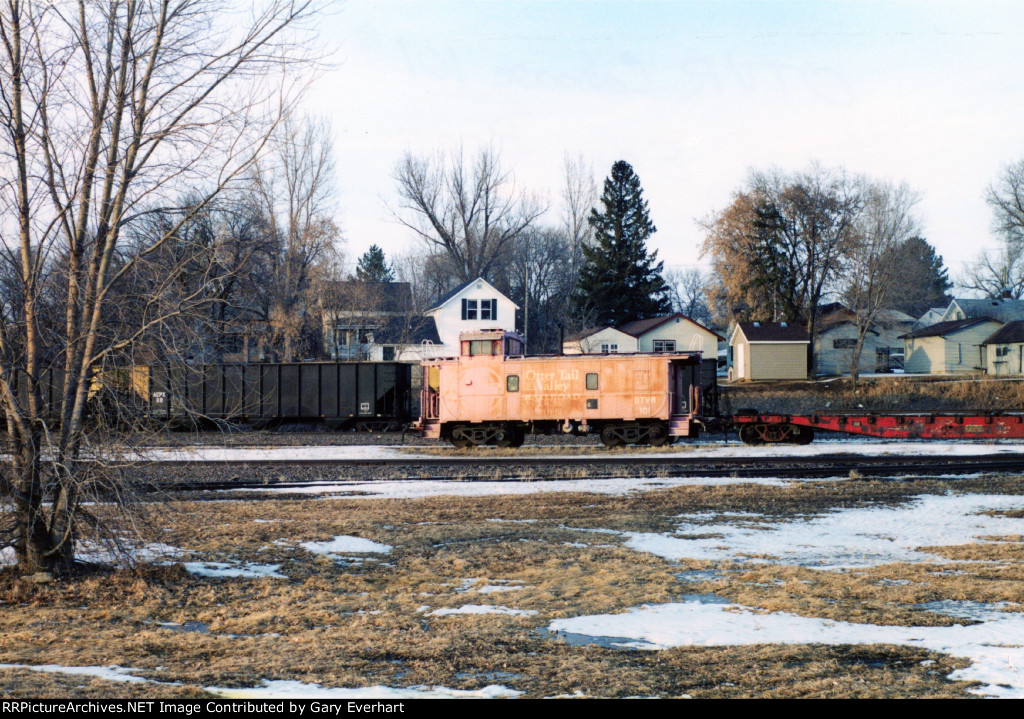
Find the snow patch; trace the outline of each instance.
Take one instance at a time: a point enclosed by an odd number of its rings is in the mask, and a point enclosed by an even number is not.
[[[773,522],[756,521],[753,515],[716,515],[727,521],[714,521],[708,513],[686,515],[672,534],[610,532],[627,538],[626,546],[668,559],[737,560],[806,566],[826,570],[872,566],[893,562],[946,562],[945,558],[919,550],[924,546],[958,545],[977,542],[979,537],[1024,534],[1024,519],[984,515],[986,511],[1024,508],[1024,497],[1013,495],[947,495],[941,496],[921,496],[897,507],[866,507],[841,510],[805,520]],[[778,559],[749,558],[767,554]]]
[[[333,555],[339,553],[373,553],[388,554],[393,546],[372,541],[364,538],[352,536],[335,536],[332,540],[324,542],[304,542],[299,545],[311,553],[318,554]]]
[[[524,610],[514,609],[502,606],[482,605],[465,605],[458,608],[447,608],[439,609],[429,612],[428,616],[442,616],[472,614],[498,614],[516,616],[532,616],[538,613],[536,610]]]
[[[979,681],[984,685],[973,693],[1001,697],[1024,698],[1024,614],[1004,613],[972,626],[927,627],[881,626],[803,617],[786,613],[757,613],[738,605],[689,602],[654,606],[643,606],[618,615],[598,615],[556,620],[549,625],[549,631],[569,634],[632,639],[634,643],[622,647],[638,649],[662,649],[679,646],[737,646],[767,644],[891,644],[917,647],[971,660],[971,666],[948,675],[951,680]]]
[[[460,690],[439,686],[431,686],[419,685],[406,688],[396,688],[380,686],[357,688],[331,688],[295,681],[269,681],[256,688],[242,689],[207,687],[206,690],[226,698],[239,699],[276,698],[349,699],[381,699],[385,700],[430,698],[451,699],[476,699],[515,698],[524,693],[499,685],[491,685],[475,690]]]

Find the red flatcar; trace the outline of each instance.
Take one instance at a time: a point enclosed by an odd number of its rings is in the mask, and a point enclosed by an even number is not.
[[[454,358],[424,360],[420,419],[415,426],[425,437],[446,439],[459,448],[473,445],[522,446],[526,433],[598,433],[603,443],[610,447],[626,444],[664,445],[676,438],[697,436],[702,397],[700,352],[684,353],[522,356],[522,336],[502,330],[484,330],[460,334],[461,356]]]

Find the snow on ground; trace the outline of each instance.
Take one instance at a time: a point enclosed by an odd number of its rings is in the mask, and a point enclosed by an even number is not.
[[[621,496],[637,492],[681,486],[708,485],[721,485],[748,483],[770,486],[783,486],[795,481],[839,481],[845,478],[825,479],[688,477],[684,478],[631,478],[564,480],[486,482],[481,481],[465,482],[435,480],[413,480],[332,482],[300,488],[280,488],[266,487],[249,490],[229,490],[233,493],[244,492],[295,494],[342,494],[347,499],[370,498],[396,498],[409,499],[444,496],[472,497],[498,495],[524,495],[545,492],[587,492],[615,496]]]
[[[387,554],[392,550],[392,546],[375,542],[365,538],[350,536],[335,536],[332,540],[324,542],[303,542],[299,544],[310,553],[330,555],[341,553],[380,553]]]
[[[713,514],[709,513],[683,515],[676,531],[670,534],[642,533],[615,533],[629,538],[626,546],[669,559],[741,560],[750,555],[771,555],[773,560],[754,559],[750,561],[800,565],[822,569],[863,567],[892,562],[943,562],[941,557],[920,551],[917,547],[966,544],[976,542],[978,537],[1024,534],[1024,519],[984,515],[986,511],[1024,509],[1024,495],[964,495],[948,494],[943,496],[925,495],[899,506],[852,508],[798,521],[766,522],[760,515]]]
[[[0,669],[22,669],[46,673],[54,673],[95,677],[115,682],[136,683],[150,682],[150,680],[132,675],[129,672],[142,671],[138,669],[121,667],[116,665],[105,667],[68,667],[57,665],[33,665],[11,664],[0,664]]]
[[[242,699],[274,698],[333,699],[383,699],[387,700],[425,698],[514,698],[524,693],[498,685],[489,685],[479,690],[459,690],[438,686],[416,686],[405,688],[395,688],[380,686],[357,688],[327,688],[320,685],[293,681],[266,681],[261,686],[247,689],[206,687],[206,691],[225,698]],[[0,664],[0,669],[22,669],[46,673],[57,673],[75,676],[90,676],[116,682],[166,684],[130,674],[142,670],[117,666],[101,667],[69,667],[57,665],[38,665]]]
[[[463,605],[462,607],[456,608],[445,608],[437,609],[428,613],[427,616],[445,616],[465,614],[499,614],[515,616],[531,616],[539,613],[535,610],[520,610],[502,606],[486,605]]]
[[[670,559],[743,560],[746,555],[769,555],[777,559],[757,558],[749,561],[801,565],[829,571],[895,562],[943,562],[943,558],[921,551],[920,547],[986,542],[988,537],[1024,534],[1024,519],[982,514],[992,510],[1012,510],[1024,507],[1024,496],[952,495],[922,496],[900,506],[845,509],[802,521],[767,522],[759,515],[701,513],[682,516],[679,528],[671,534],[616,533],[629,538],[626,546]],[[698,599],[688,602],[636,608],[622,614],[578,617],[553,621],[548,630],[597,638],[614,638],[613,646],[654,649],[676,646],[716,646],[781,643],[798,644],[858,644],[885,643],[916,646],[972,660],[972,665],[954,673],[949,678],[983,682],[980,694],[1024,698],[1024,613],[1000,613],[1001,605],[927,606],[923,608],[982,621],[978,625],[945,627],[906,627],[857,624],[779,613],[759,614],[740,606]]]
[[[952,680],[980,681],[984,686],[975,693],[1003,697],[1024,698],[1024,614],[1009,613],[972,626],[928,627],[881,626],[803,617],[786,613],[760,614],[736,605],[694,601],[656,606],[644,606],[619,615],[598,615],[556,620],[549,625],[549,631],[593,636],[623,638],[622,648],[660,649],[678,646],[735,646],[761,644],[871,644],[880,643],[913,646],[972,660],[972,665],[949,676]]]
[[[829,441],[816,441],[809,445],[748,446],[737,442],[701,442],[683,446],[684,451],[664,452],[646,452],[637,456],[642,458],[668,456],[684,458],[811,456],[841,453],[855,454],[965,456],[1005,453],[1024,453],[1024,441],[1017,440],[961,441],[949,442],[934,440],[902,441],[841,438]],[[253,448],[194,448],[152,449],[143,453],[147,459],[188,461],[193,460],[233,462],[244,461],[354,459],[363,460],[437,458],[410,447],[349,445],[343,446]],[[551,455],[564,457],[567,463],[607,458],[607,451],[595,446],[592,453],[577,455]],[[530,457],[544,456],[531,453]]]
[[[287,578],[286,575],[279,574],[280,564],[263,565],[248,563],[202,562],[189,562],[184,564],[185,569],[193,575],[217,578],[260,578],[264,577],[281,578]]]
[[[382,686],[359,688],[328,688],[313,684],[308,684],[296,681],[268,681],[260,687],[249,689],[226,689],[207,687],[207,691],[218,694],[224,698],[239,699],[274,698],[333,699],[377,699],[390,700],[403,699],[514,698],[524,693],[498,685],[490,685],[478,690],[459,690],[438,686],[415,686],[401,689]]]

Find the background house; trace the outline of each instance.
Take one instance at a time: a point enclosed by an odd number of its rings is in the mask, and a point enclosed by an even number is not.
[[[995,376],[1020,375],[1024,374],[1024,320],[1015,320],[1004,325],[983,341],[986,373]]]
[[[463,331],[489,329],[516,330],[516,311],[519,307],[482,277],[458,286],[439,299],[425,312],[425,316],[433,320],[439,341],[436,345],[422,344],[418,350],[420,357],[454,357],[459,355],[459,336]]]
[[[678,313],[670,315],[635,321],[622,325],[618,329],[636,338],[639,352],[668,352],[701,351],[706,357],[713,358],[717,353],[718,342],[724,338],[713,331],[683,314]]]
[[[983,344],[1004,323],[987,317],[945,321],[915,330],[902,336],[905,344],[905,372],[910,373],[936,374],[985,372],[987,363]]]
[[[815,373],[821,375],[843,375],[852,373],[853,356],[857,343],[858,330],[854,314],[845,307],[840,306],[819,320],[817,335],[814,342],[814,363]],[[858,373],[886,372],[904,368],[904,343],[901,336],[913,329],[915,321],[912,316],[893,310],[880,313],[879,319],[871,327],[865,336],[858,364]]]
[[[562,350],[564,354],[630,353],[639,351],[637,338],[619,329],[611,327],[597,327],[587,329],[564,338]]]
[[[730,380],[806,379],[808,375],[808,348],[810,341],[806,330],[800,325],[784,322],[742,322],[735,325],[730,336],[730,346],[732,361],[729,376]]]

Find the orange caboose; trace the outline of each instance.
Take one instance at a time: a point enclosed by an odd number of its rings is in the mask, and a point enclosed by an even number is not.
[[[605,446],[628,444],[664,445],[673,438],[697,436],[701,406],[701,353],[615,354],[523,357],[521,336],[502,330],[484,330],[460,334],[461,357],[424,360],[420,418],[417,427],[425,437],[446,439],[459,448],[474,445],[522,446],[526,433],[598,433]]]

